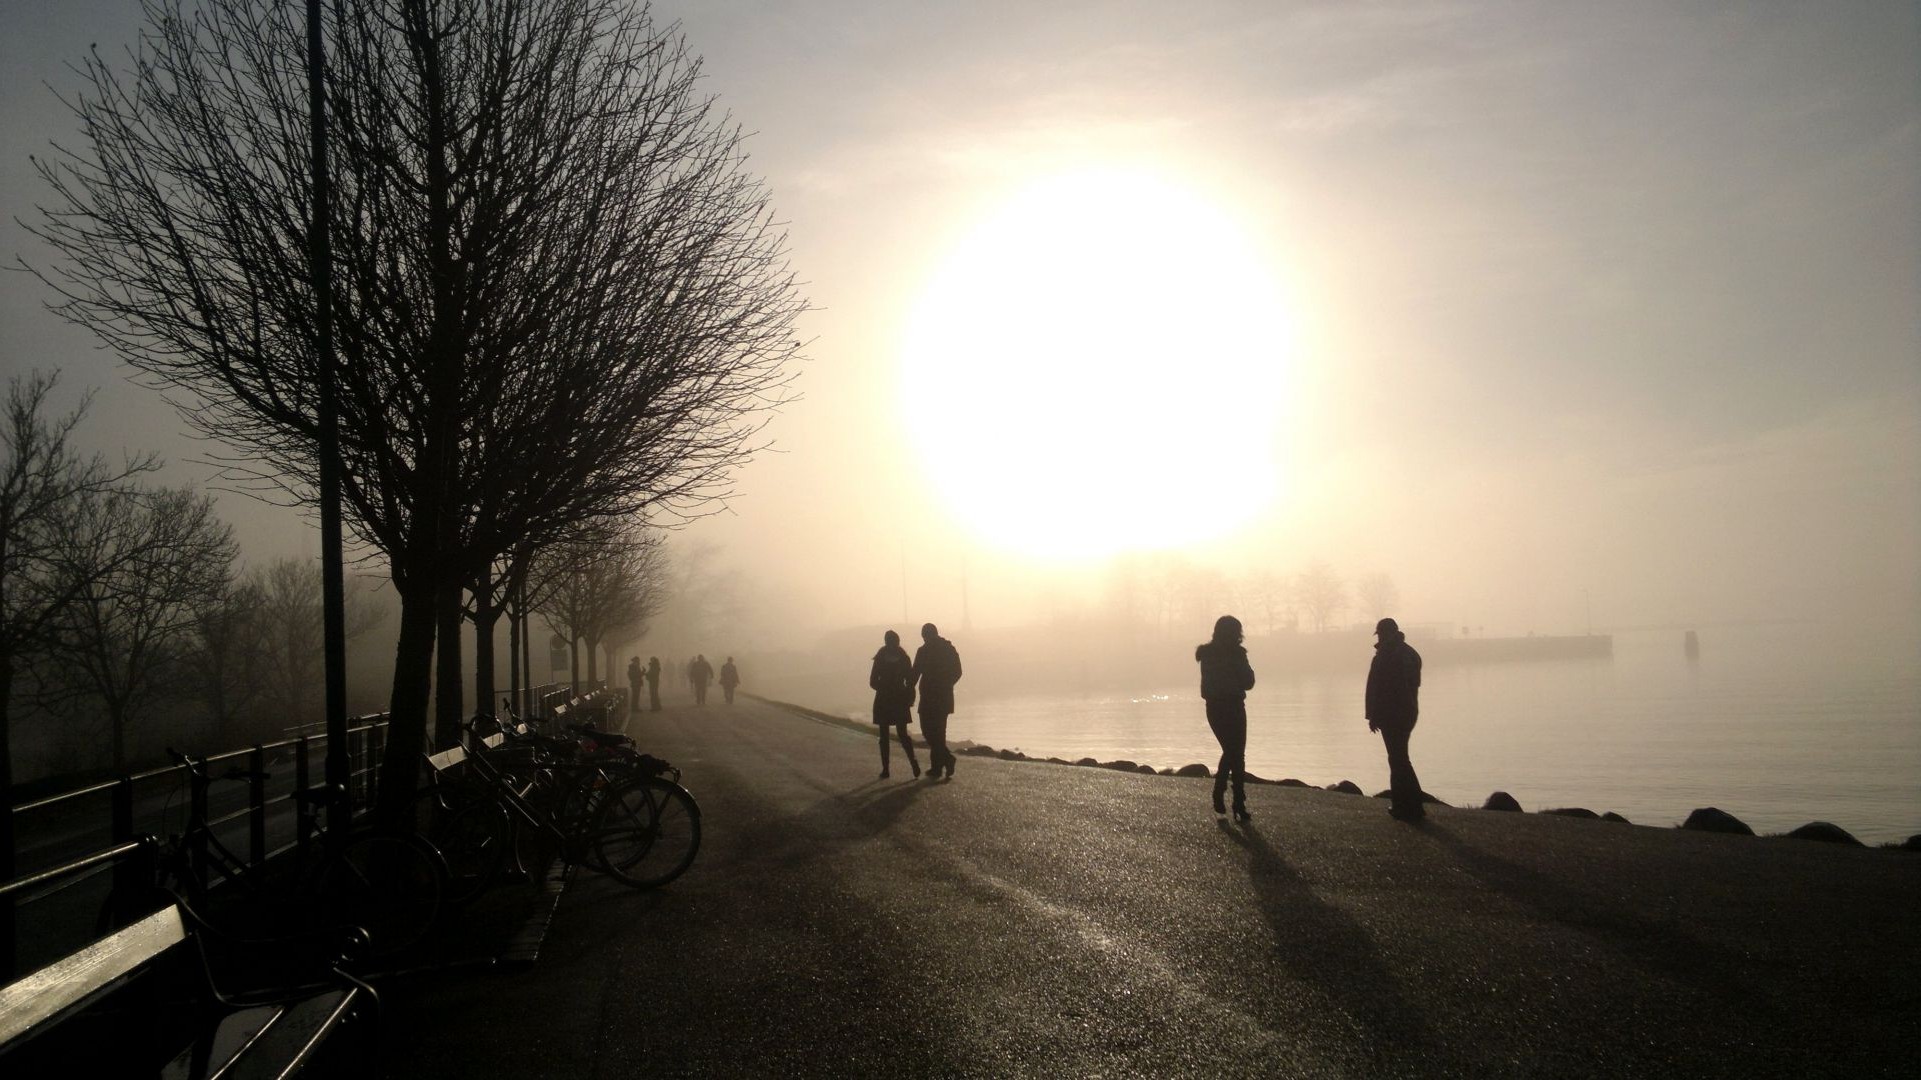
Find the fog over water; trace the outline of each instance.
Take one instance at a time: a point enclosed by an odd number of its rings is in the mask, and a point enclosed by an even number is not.
[[[637,653],[740,655],[748,689],[784,690],[816,708],[859,713],[878,631],[937,621],[970,661],[953,735],[1039,754],[1214,762],[1190,676],[1192,647],[1224,610],[1256,624],[1254,579],[1328,566],[1346,590],[1330,632],[1370,622],[1358,583],[1386,574],[1400,622],[1489,637],[1613,632],[1614,660],[1430,667],[1414,758],[1430,791],[1459,804],[1505,788],[1527,805],[1583,805],[1662,825],[1710,802],[1767,828],[1824,817],[1875,840],[1921,831],[1921,310],[1921,18],[1915,5],[1195,3],[1173,19],[1164,3],[719,3],[657,3],[705,57],[707,86],[746,128],[815,306],[803,322],[811,359],[724,512],[683,525],[671,547],[704,567]],[[13,222],[45,197],[25,157],[75,131],[51,92],[75,88],[65,65],[95,43],[109,55],[135,40],[135,0],[70,0],[25,18],[10,4],[0,39],[0,214],[9,258],[45,255]],[[8,374],[59,367],[66,395],[102,388],[84,438],[100,450],[159,449],[175,482],[207,483],[209,451],[89,337],[46,313],[40,284],[17,273],[0,282],[0,353]],[[1386,786],[1379,748],[1358,717],[1366,638],[1347,666],[1293,673],[1263,661],[1256,633],[1248,763],[1257,774]],[[1265,277],[1247,335],[1183,356],[1179,328],[1226,322],[1176,213],[1192,200]],[[311,521],[231,494],[220,500],[250,562],[317,551]],[[1107,232],[1009,240],[1007,212],[1080,176]],[[991,289],[957,279],[972,266],[1040,268],[1020,279],[1065,283],[1014,321]],[[993,365],[914,345],[944,335],[919,314],[972,311],[950,334]],[[1098,530],[1048,519],[1049,506],[1097,489]],[[928,354],[967,393],[909,402]],[[1129,280],[1190,281],[1177,308],[1125,292]],[[1151,612],[1118,597],[1127,574],[1168,584]],[[1080,681],[1089,648],[1124,670]],[[930,441],[927,410],[965,402]],[[1679,652],[1686,627],[1703,634],[1697,667]],[[1258,430],[1213,439],[1221,414]],[[1298,602],[1279,621],[1313,635]]]

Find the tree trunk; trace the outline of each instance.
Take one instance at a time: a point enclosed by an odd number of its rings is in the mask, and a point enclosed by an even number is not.
[[[460,743],[464,713],[464,692],[461,657],[461,586],[456,579],[443,585],[436,600],[435,613],[438,625],[438,660],[434,684],[435,722],[434,746],[437,750],[450,748]]]
[[[515,609],[508,614],[509,634],[510,699],[515,712],[524,717],[527,713],[522,703],[522,685],[523,671],[521,663],[521,622],[518,611],[518,600],[515,596]]]
[[[380,779],[377,814],[384,825],[403,825],[412,806],[422,756],[426,748],[427,705],[430,693],[435,640],[437,592],[430,580],[404,584],[396,574],[395,587],[401,602],[401,616],[390,702],[386,749]]]
[[[598,639],[594,637],[585,638],[588,669],[588,681],[591,686],[598,682]]]
[[[568,642],[570,663],[570,697],[579,698],[580,692],[579,639],[570,637]]]

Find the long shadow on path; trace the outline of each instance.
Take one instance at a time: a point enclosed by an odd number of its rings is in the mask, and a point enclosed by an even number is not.
[[[1222,834],[1247,851],[1249,879],[1262,912],[1273,931],[1275,960],[1292,975],[1315,988],[1351,1021],[1367,1045],[1366,1071],[1370,1074],[1440,1074],[1450,1071],[1447,1057],[1418,1006],[1408,999],[1368,931],[1343,910],[1322,900],[1310,885],[1251,822],[1238,828],[1217,821]]]

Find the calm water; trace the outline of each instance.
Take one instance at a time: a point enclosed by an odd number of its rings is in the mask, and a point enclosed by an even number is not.
[[[1809,655],[1810,628],[1704,630],[1699,663],[1685,660],[1678,631],[1617,635],[1613,660],[1428,667],[1412,754],[1426,790],[1454,805],[1478,805],[1492,790],[1507,790],[1528,810],[1570,805],[1619,812],[1638,824],[1674,825],[1695,807],[1717,805],[1761,831],[1783,831],[1815,819],[1832,821],[1869,843],[1896,841],[1921,831],[1921,676],[1912,657],[1884,649],[1881,659],[1833,648],[1825,659]],[[1162,767],[1218,759],[1195,686],[1160,686],[1113,694],[969,697],[963,682],[949,736],[1040,756],[1125,758]],[[1360,716],[1365,659],[1351,676],[1295,676],[1263,665],[1257,648],[1251,656],[1260,681],[1249,699],[1248,768],[1264,778],[1296,777],[1319,785],[1352,778],[1370,793],[1387,786],[1384,752]]]

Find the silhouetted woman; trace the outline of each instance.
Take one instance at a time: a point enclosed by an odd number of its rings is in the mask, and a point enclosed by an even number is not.
[[[878,727],[881,765],[880,777],[884,779],[890,776],[890,728],[896,728],[915,778],[919,777],[921,772],[907,728],[915,695],[911,658],[901,646],[898,634],[890,629],[885,634],[883,647],[874,655],[869,686],[874,690],[873,721]]]
[[[1213,792],[1213,812],[1225,815],[1224,795],[1231,776],[1234,816],[1238,822],[1252,818],[1245,806],[1244,783],[1244,762],[1246,739],[1245,694],[1256,682],[1243,645],[1243,625],[1234,616],[1222,615],[1215,623],[1211,640],[1195,649],[1201,672],[1201,692],[1205,702],[1207,720],[1222,749]]]

